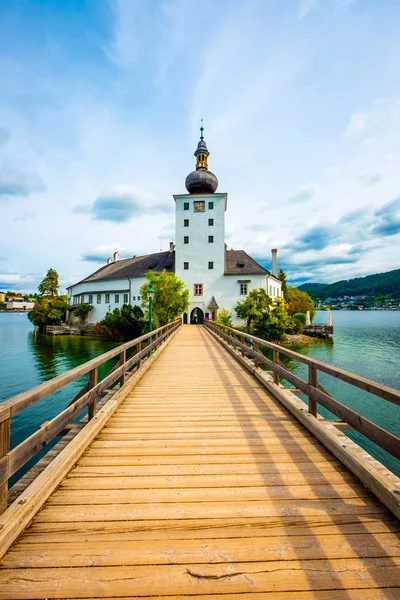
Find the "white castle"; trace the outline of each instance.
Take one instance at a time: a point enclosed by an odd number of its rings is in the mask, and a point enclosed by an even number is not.
[[[168,272],[173,272],[184,282],[190,293],[188,311],[182,315],[183,323],[202,323],[204,318],[214,319],[223,307],[232,313],[232,322],[238,322],[234,308],[253,288],[264,288],[273,299],[282,295],[281,282],[277,277],[277,249],[272,249],[272,265],[271,272],[260,265],[243,250],[228,250],[225,241],[225,213],[227,206],[227,193],[216,193],[218,181],[215,175],[208,170],[209,153],[203,134],[204,130],[202,126],[200,140],[194,154],[196,158],[196,168],[186,179],[187,194],[174,195],[175,205],[175,244],[171,241],[169,251],[119,260],[118,251],[98,270],[81,281],[67,288],[70,305],[89,303],[94,305],[89,317],[90,322],[98,322],[110,311],[125,304],[140,305],[140,288],[145,281],[148,269],[160,274],[164,268]]]

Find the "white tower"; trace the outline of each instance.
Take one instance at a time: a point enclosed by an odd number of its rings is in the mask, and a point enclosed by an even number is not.
[[[225,264],[225,212],[227,204],[227,194],[221,193],[215,193],[218,183],[216,176],[208,170],[208,160],[209,152],[203,136],[204,129],[202,125],[200,139],[195,154],[196,160],[196,170],[189,174],[185,181],[188,194],[174,195],[176,205],[175,234],[176,238],[175,261],[175,271],[178,278],[184,281],[190,293],[189,307],[187,317],[187,322],[200,322],[207,313],[212,317],[213,305],[213,290],[222,289]]]

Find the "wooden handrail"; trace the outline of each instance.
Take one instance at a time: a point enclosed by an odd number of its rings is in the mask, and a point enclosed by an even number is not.
[[[308,357],[296,352],[241,331],[209,321],[203,323],[207,326],[216,328],[222,331],[229,331],[236,335],[251,340],[252,344],[257,343],[261,346],[276,350],[290,358],[292,358],[338,379],[391,402],[400,406],[400,391],[349,372]]]
[[[181,325],[181,321],[175,321],[117,347],[67,372],[6,401],[1,405],[0,434],[0,513],[7,507],[7,501],[8,479],[19,470],[22,466],[61,432],[76,417],[88,406],[88,421],[95,417],[98,397],[118,380],[121,386],[125,383],[127,372],[136,366],[138,370],[143,363],[144,357],[155,352],[164,339],[168,337]],[[89,381],[67,406],[55,417],[44,424],[30,436],[10,451],[10,429],[11,417],[57,390],[89,372]],[[115,357],[119,357],[119,362],[102,380],[98,382],[98,367]],[[135,353],[127,360],[127,350],[135,346]]]
[[[123,352],[152,337],[158,332],[162,333],[167,329],[181,322],[176,321],[160,328],[117,347],[83,364],[22,393],[3,402],[0,406],[0,422],[16,414],[69,383],[97,368],[109,360],[119,355]]]
[[[256,369],[259,364],[264,364],[273,371],[273,380],[275,385],[279,386],[279,376],[291,383],[308,397],[308,409],[311,415],[317,417],[317,402],[353,428],[396,458],[400,460],[400,438],[384,429],[333,398],[323,390],[318,388],[317,371],[322,371],[359,388],[374,394],[386,400],[399,404],[400,392],[394,389],[363,378],[313,359],[309,358],[280,346],[240,331],[208,321],[204,323],[205,326],[228,343],[240,348],[242,354],[248,354],[253,358]],[[295,358],[309,366],[309,381],[305,381],[281,365],[277,356],[280,353]],[[262,345],[274,350],[274,361],[270,360],[257,349]],[[247,340],[251,341],[253,348],[248,345]]]

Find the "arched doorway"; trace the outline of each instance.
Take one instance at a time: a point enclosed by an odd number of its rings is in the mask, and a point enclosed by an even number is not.
[[[186,312],[183,315],[183,324],[187,324],[188,320],[188,316]]]
[[[202,324],[204,319],[204,315],[203,311],[199,308],[195,308],[191,311],[190,318],[190,323],[193,324]]]

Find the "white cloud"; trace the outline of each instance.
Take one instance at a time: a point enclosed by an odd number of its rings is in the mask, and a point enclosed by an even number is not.
[[[299,2],[298,15],[300,19],[302,19],[306,17],[309,13],[317,7],[319,3],[318,0],[300,0]]]
[[[300,186],[299,191],[293,197],[287,198],[291,202],[303,202],[308,200],[315,196],[320,190],[320,187],[318,183],[308,183]]]
[[[368,115],[364,111],[360,111],[354,114],[353,114],[347,127],[346,130],[347,135],[355,137],[357,136],[367,128],[367,123]]]
[[[34,173],[29,171],[25,172],[20,170],[6,167],[2,167],[0,170],[0,196],[10,197],[13,196],[28,196],[34,192],[38,192],[45,191],[47,188],[41,177]]]

